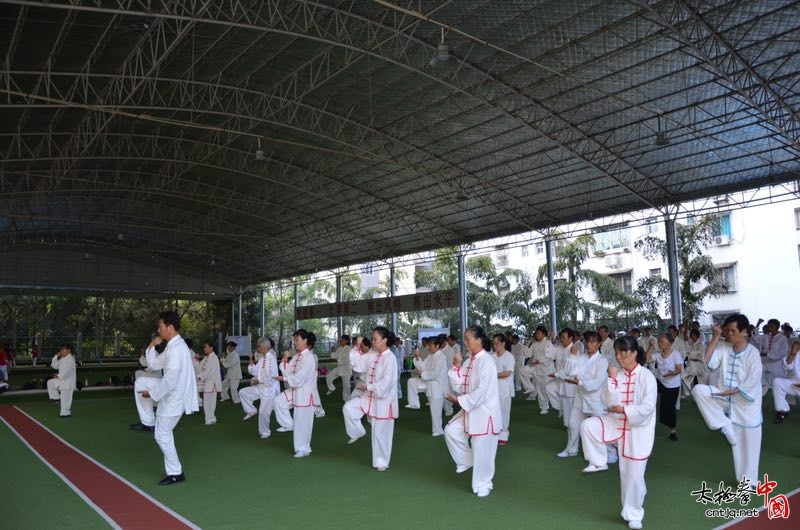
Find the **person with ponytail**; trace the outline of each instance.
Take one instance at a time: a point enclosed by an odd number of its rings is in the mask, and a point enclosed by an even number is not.
[[[655,376],[644,367],[645,355],[634,337],[625,336],[615,340],[615,355],[621,369],[609,365],[607,384],[602,390],[602,400],[608,412],[607,416],[590,417],[583,421],[580,429],[584,455],[590,463],[582,472],[592,473],[606,470],[608,457],[606,443],[618,446],[622,511],[621,515],[631,529],[641,529],[644,515],[643,503],[647,491],[644,478],[647,462],[652,450],[655,435],[657,388]]]
[[[479,497],[487,497],[493,488],[493,478],[495,470],[495,460],[499,436],[504,427],[502,422],[497,369],[494,361],[489,351],[490,345],[488,337],[480,326],[469,326],[464,333],[464,347],[469,356],[462,362],[460,354],[456,354],[450,376],[451,389],[458,394],[447,394],[446,399],[454,404],[459,404],[461,409],[450,421],[445,428],[445,439],[447,447],[456,465],[456,473],[462,473],[472,468],[472,490]]]

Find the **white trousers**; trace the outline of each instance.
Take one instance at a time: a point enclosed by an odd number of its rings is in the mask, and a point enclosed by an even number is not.
[[[419,393],[425,391],[428,385],[421,378],[415,377],[410,377],[407,383],[407,395],[408,405],[409,405],[415,408],[420,408]]]
[[[726,427],[731,428],[737,441],[732,447],[735,475],[737,483],[744,475],[749,479],[752,487],[759,479],[758,471],[761,445],[762,426],[752,427],[741,427],[733,424],[725,414],[722,401],[710,395],[721,392],[719,388],[706,385],[696,385],[692,391],[692,395],[709,429],[714,430],[719,430]]]
[[[60,416],[67,416],[71,414],[71,405],[73,398],[74,389],[67,382],[54,378],[52,378],[47,381],[47,388],[50,400],[60,400]]]
[[[381,467],[389,467],[391,458],[394,426],[394,419],[379,419],[369,418],[371,426],[372,466],[376,468]],[[343,411],[346,433],[351,438],[361,438],[367,433],[360,419],[364,416],[360,399],[354,397],[343,406]]]
[[[239,391],[240,400],[244,411],[248,414],[252,414],[258,412],[258,431],[260,436],[268,436],[271,434],[270,425],[270,419],[274,406],[274,397],[265,397],[257,385],[252,385],[244,388]],[[254,404],[255,400],[259,400],[259,407],[257,412]]]
[[[444,432],[442,425],[442,421],[443,407],[445,399],[443,398],[429,398],[429,407],[431,415],[432,425],[432,434],[443,434]]]
[[[472,467],[472,489],[474,493],[488,489],[493,489],[493,478],[495,470],[495,460],[498,443],[498,435],[492,434],[477,436],[471,436],[464,431],[464,423],[459,413],[445,426],[445,441],[450,454],[457,466]]]
[[[341,378],[342,382],[343,391],[342,395],[345,402],[350,399],[351,391],[351,378],[352,370],[346,367],[338,366],[328,372],[325,378],[328,390],[332,392],[335,390],[334,382],[336,378]]]
[[[241,378],[234,379],[226,374],[226,375],[222,382],[222,386],[221,399],[224,400],[228,399],[228,394],[234,403],[239,403],[238,389],[241,379]]]
[[[286,396],[286,392],[277,395],[274,401],[274,407],[276,419],[281,426],[286,429],[293,429],[293,443],[295,452],[311,452],[311,441],[313,429],[314,415],[314,406],[295,407]],[[294,408],[294,419],[289,411]]]
[[[775,378],[773,381],[773,394],[775,410],[781,412],[786,412],[790,411],[790,406],[787,400],[787,396],[800,396],[800,388],[793,385],[800,383],[800,381],[783,378]]]
[[[203,407],[205,418],[205,422],[216,421],[215,412],[217,404],[217,392],[203,392]]]
[[[182,467],[175,447],[174,440],[173,431],[182,416],[158,416],[155,422],[155,440],[163,454],[165,471],[167,475],[178,475],[182,473]]]
[[[570,416],[574,398],[560,393],[560,380],[551,380],[546,386],[546,391],[550,405],[555,409],[561,412],[564,426],[569,427]]]
[[[140,422],[144,425],[152,427],[156,425],[155,408],[155,401],[149,397],[145,398],[139,393],[145,390],[149,392],[153,391],[159,384],[161,378],[147,377],[139,377],[134,384],[134,397]]]
[[[644,514],[643,503],[647,491],[644,478],[647,460],[633,460],[620,455],[618,462],[619,466],[622,510],[621,515],[626,521],[642,521]],[[597,466],[607,465],[609,453],[618,445],[618,439],[607,444],[602,440],[603,427],[599,417],[588,417],[580,425],[580,432],[584,455],[590,464]],[[574,416],[584,414],[577,411],[572,411]]]
[[[511,397],[503,398],[502,396],[499,400],[500,402],[501,414],[503,425],[503,429],[499,435],[499,440],[504,441],[508,441],[509,437],[509,433],[510,415],[512,399]]]
[[[514,380],[515,390],[519,391],[522,387],[522,373],[521,371],[524,366],[526,361],[524,357],[520,355],[515,361]]]

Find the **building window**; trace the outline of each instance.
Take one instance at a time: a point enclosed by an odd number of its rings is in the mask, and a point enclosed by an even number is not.
[[[546,286],[544,282],[537,282],[536,288],[537,290],[537,297],[541,297],[545,296],[547,292],[546,290]]]
[[[500,253],[502,254],[497,254],[496,259],[497,257],[497,267],[504,268],[508,267],[508,255],[505,253]]]
[[[658,230],[658,224],[656,223],[649,223],[645,225],[646,230],[646,234],[649,235],[657,234]]]
[[[529,255],[529,245],[523,245],[521,249],[521,253],[522,257],[528,257]]]
[[[373,263],[370,263],[362,265],[361,270],[362,274],[366,275],[370,275],[374,274],[374,265]]]
[[[535,254],[537,255],[541,255],[545,253],[545,246],[544,242],[539,242],[535,244]]]
[[[798,245],[798,258],[800,264],[800,245]]]
[[[794,210],[796,230],[800,230],[800,208],[795,208]]]
[[[737,292],[737,281],[735,264],[730,264],[730,265],[719,267],[716,269],[718,277],[723,280],[727,287],[729,292]]]
[[[633,291],[632,286],[632,275],[630,271],[625,273],[613,274],[609,275],[617,284],[618,288],[623,292],[627,294],[632,294]]]
[[[661,278],[661,269],[659,268],[655,268],[653,269],[649,269],[649,276],[652,278]]]
[[[730,214],[721,214],[717,216],[718,220],[718,224],[713,231],[713,236],[726,236],[729,240],[732,236],[731,227],[731,223]]]
[[[594,236],[595,241],[594,250],[597,251],[606,251],[626,247],[630,247],[630,233],[628,228],[621,228],[613,230],[599,233]]]

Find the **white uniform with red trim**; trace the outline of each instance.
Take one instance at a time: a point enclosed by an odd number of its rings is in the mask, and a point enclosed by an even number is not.
[[[239,394],[243,409],[246,413],[251,414],[256,412],[254,401],[259,399],[258,417],[258,429],[260,436],[265,437],[271,435],[270,424],[270,416],[273,410],[275,397],[280,391],[279,383],[273,378],[278,376],[278,368],[274,350],[270,350],[256,362],[248,366],[248,373],[259,382],[240,390]]]
[[[365,414],[369,419],[372,431],[371,437],[372,445],[372,467],[377,468],[387,468],[390,464],[395,420],[398,416],[399,409],[397,391],[397,359],[389,348],[381,353],[371,350],[365,354],[359,354],[354,350],[350,356],[354,371],[364,373],[366,377],[366,391],[346,403],[343,408],[343,413],[346,432],[350,439],[364,437],[366,431],[360,420]]]
[[[480,351],[465,359],[460,368],[453,367],[448,373],[452,389],[459,393],[458,400],[461,409],[450,421],[445,428],[445,440],[449,451],[457,466],[457,471],[462,472],[472,467],[472,488],[474,493],[488,493],[493,487],[493,478],[495,470],[495,459],[499,435],[503,428],[496,366],[490,353],[486,351]]]
[[[549,375],[553,373],[554,369],[553,358],[549,352],[555,347],[546,337],[539,341],[535,340],[531,344],[527,349],[527,354],[528,360],[526,365],[520,369],[521,373],[521,381],[523,389],[529,394],[536,393],[538,398],[540,410],[546,413],[549,409],[549,401],[546,390],[546,386],[550,380]]]
[[[203,396],[203,406],[206,424],[216,423],[215,413],[217,402],[217,395],[221,389],[220,363],[216,353],[213,352],[203,357],[200,362],[197,376],[199,389]]]
[[[301,352],[294,355],[289,361],[281,362],[280,367],[286,384],[288,388],[276,397],[274,401],[276,419],[283,429],[293,429],[293,435],[294,449],[296,453],[310,453],[314,416],[314,407],[319,405],[319,400],[315,396],[317,377],[315,356],[306,348]],[[294,409],[294,419],[290,413],[290,409]]]
[[[647,461],[651,453],[654,441],[656,420],[657,383],[652,373],[639,364],[630,372],[624,369],[619,370],[615,378],[607,377],[607,384],[602,390],[602,400],[607,407],[617,405],[624,406],[624,414],[610,413],[606,416],[586,418],[581,425],[581,438],[584,455],[592,465],[599,466],[607,465],[607,452],[605,444],[614,444],[618,447],[622,509],[621,516],[627,521],[636,521],[641,522],[644,516],[643,502],[647,491],[644,478]]]
[[[580,437],[580,426],[587,417],[605,415],[606,409],[601,398],[601,390],[607,379],[608,363],[602,353],[597,352],[588,358],[579,371],[576,378],[578,382],[575,389],[573,405],[568,426],[568,439],[565,451],[570,454],[577,454]]]

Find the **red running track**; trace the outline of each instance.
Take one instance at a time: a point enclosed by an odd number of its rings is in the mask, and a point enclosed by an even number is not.
[[[149,530],[154,528],[172,530],[199,529],[195,525],[168,509],[128,482],[64,441],[17,408],[7,405],[0,405],[0,417],[9,427],[33,452],[102,517],[115,528]]]

